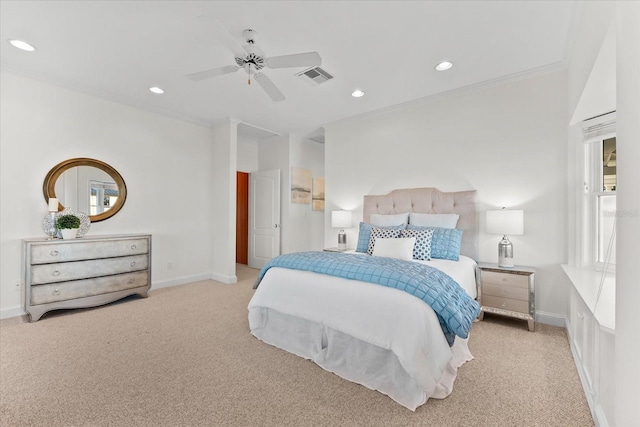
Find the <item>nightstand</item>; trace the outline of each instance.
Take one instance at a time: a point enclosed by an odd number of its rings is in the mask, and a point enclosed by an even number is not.
[[[511,268],[500,267],[496,264],[484,263],[479,263],[476,268],[476,277],[478,300],[481,306],[481,312],[478,320],[483,320],[485,312],[521,319],[527,320],[529,331],[535,331],[535,296],[534,277],[535,269],[531,267],[517,266]]]
[[[341,249],[337,247],[331,247],[329,248],[324,248],[323,251],[332,252],[345,252],[349,250],[350,249]]]

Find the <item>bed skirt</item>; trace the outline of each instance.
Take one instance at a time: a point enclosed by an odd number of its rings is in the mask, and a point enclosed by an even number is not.
[[[385,394],[398,403],[413,411],[430,398],[442,399],[448,396],[452,391],[458,368],[473,357],[468,348],[468,340],[457,337],[452,347],[452,356],[437,382],[425,388],[404,369],[397,355],[391,350],[377,346],[316,322],[282,313],[274,309],[263,307],[249,307],[249,320],[251,333],[261,341],[302,357],[311,360],[324,369],[350,381]]]

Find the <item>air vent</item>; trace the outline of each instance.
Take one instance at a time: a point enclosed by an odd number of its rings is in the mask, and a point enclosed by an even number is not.
[[[325,82],[333,78],[333,76],[326,71],[319,67],[313,67],[297,74],[296,75],[305,81],[312,85],[316,86]]]

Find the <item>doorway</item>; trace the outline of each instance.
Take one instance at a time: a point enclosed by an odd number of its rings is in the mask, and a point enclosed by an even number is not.
[[[249,173],[241,172],[237,172],[237,182],[236,213],[236,263],[248,265],[248,239],[249,201]]]

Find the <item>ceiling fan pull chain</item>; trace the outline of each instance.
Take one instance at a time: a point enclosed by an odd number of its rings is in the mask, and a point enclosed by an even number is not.
[[[251,76],[250,69],[251,65],[249,62],[248,67],[249,65],[248,81],[248,85],[252,84],[251,83]]]

